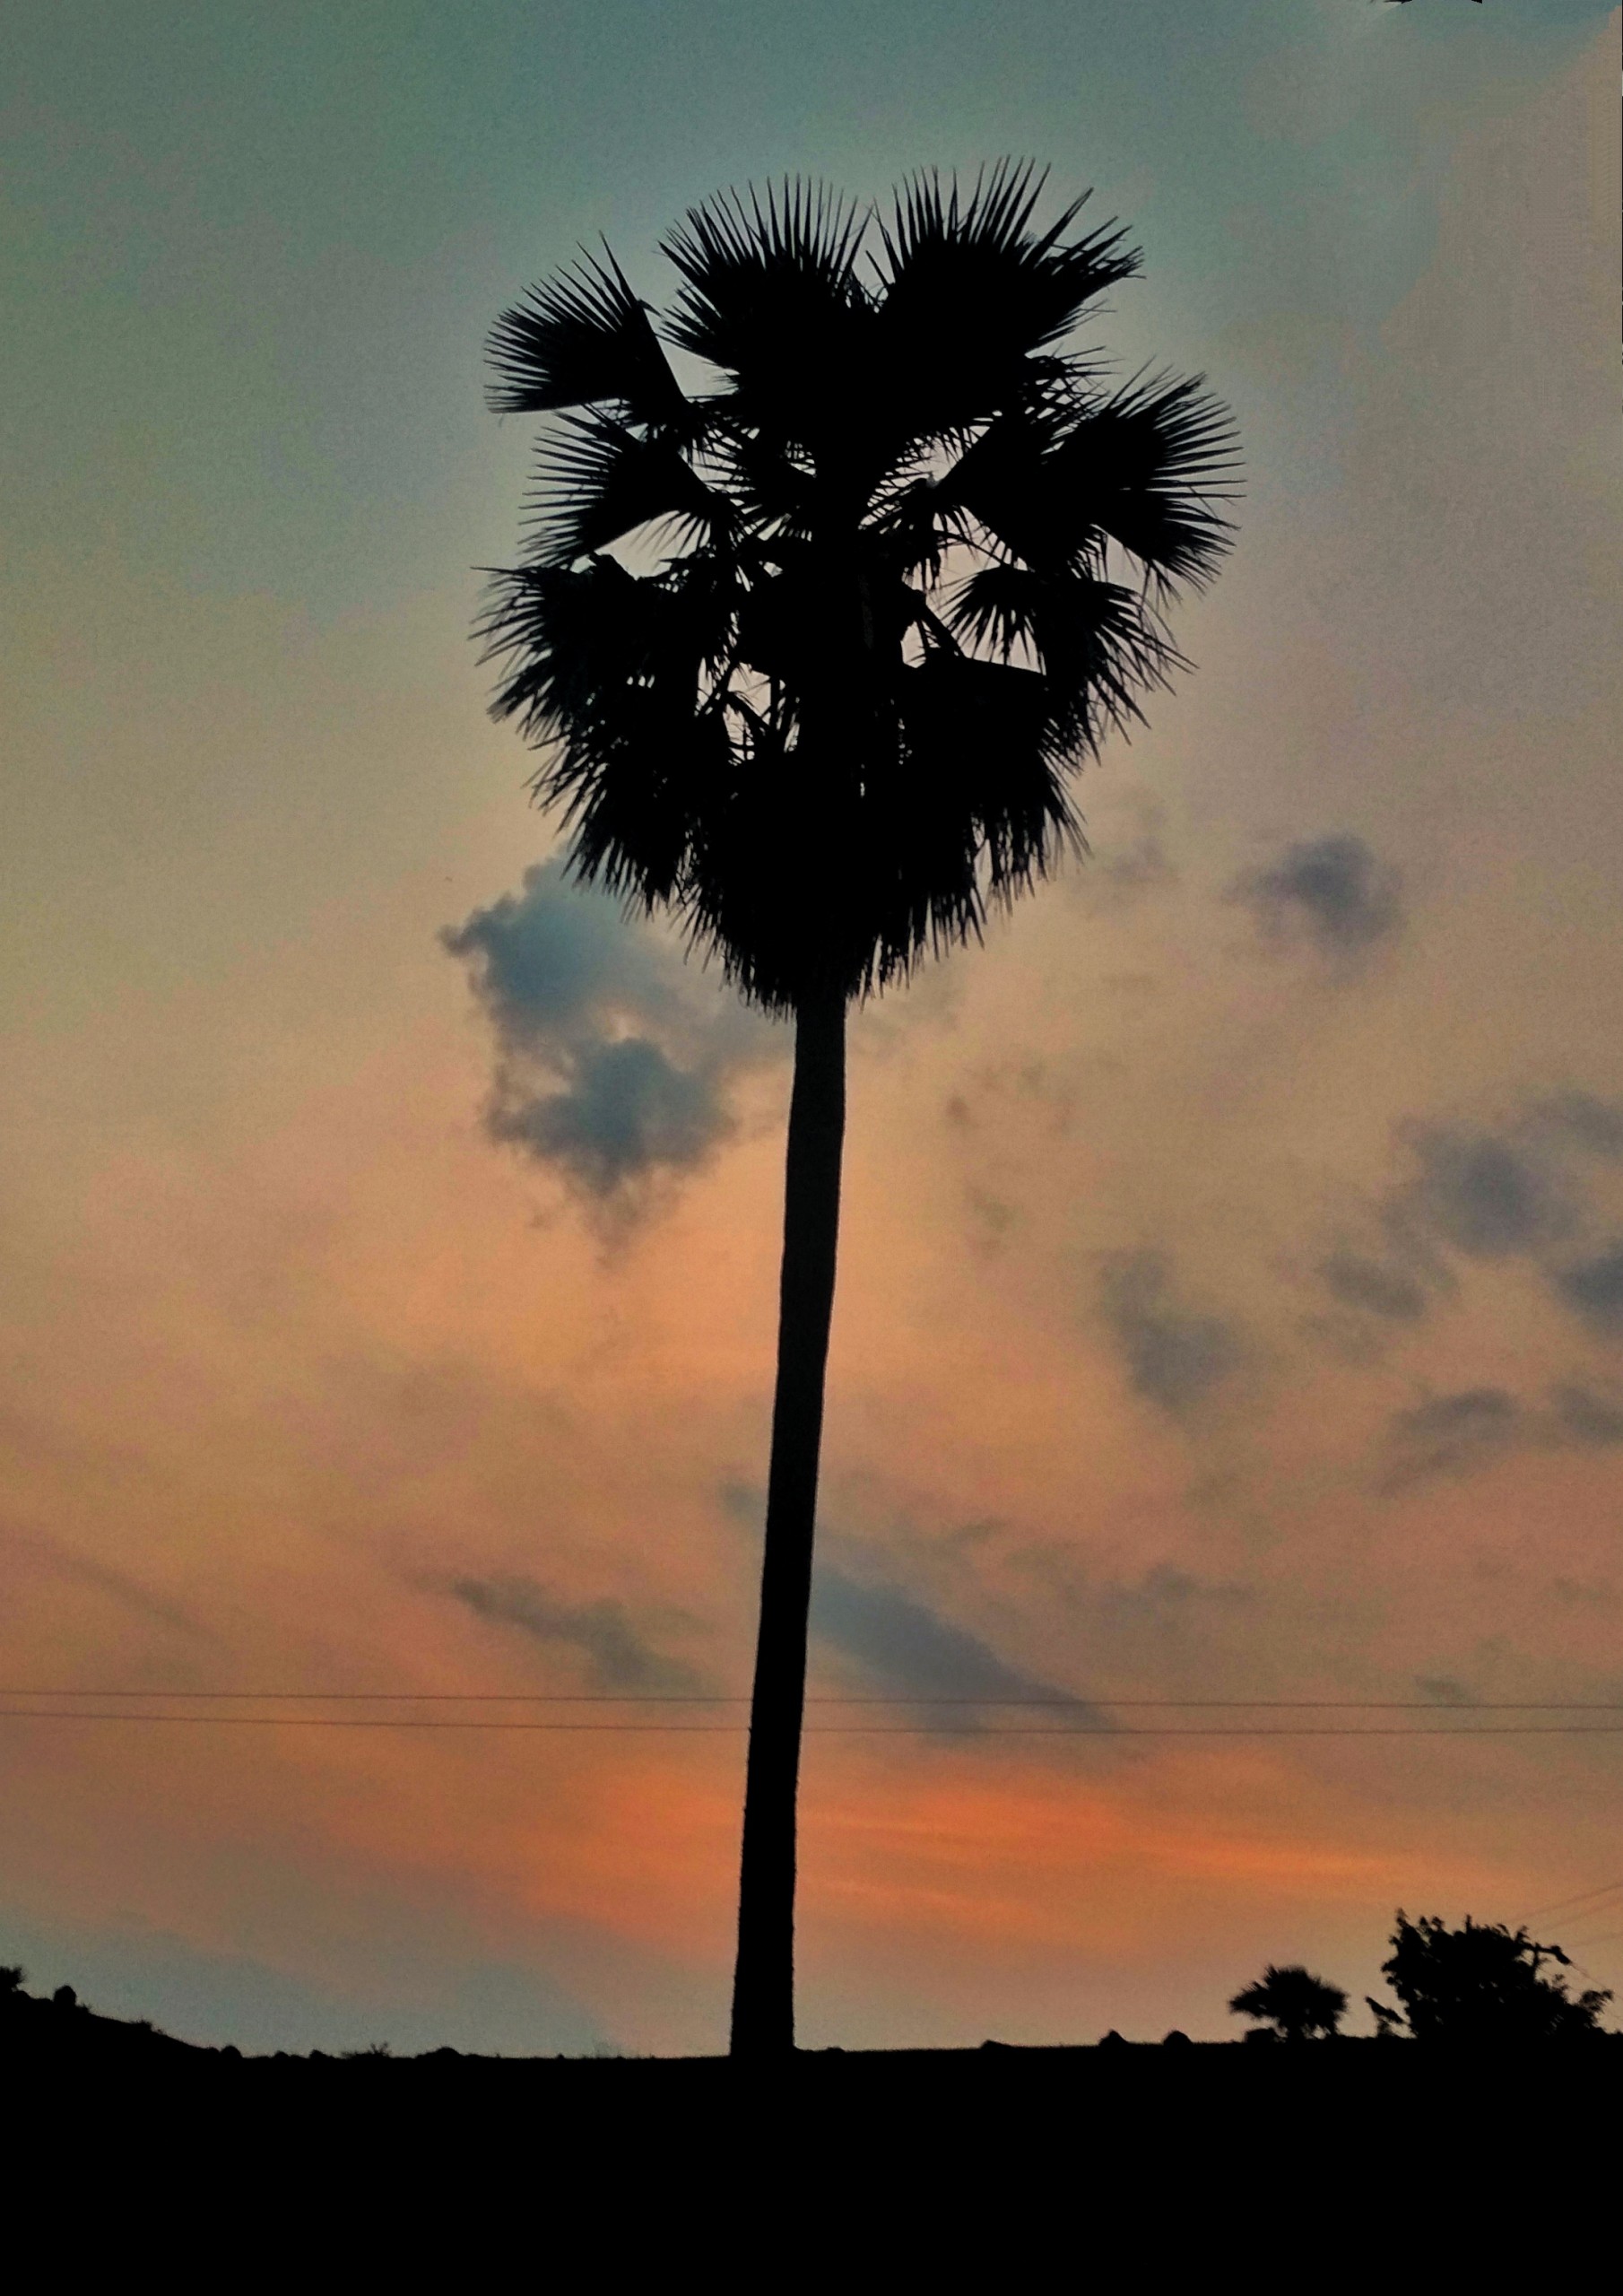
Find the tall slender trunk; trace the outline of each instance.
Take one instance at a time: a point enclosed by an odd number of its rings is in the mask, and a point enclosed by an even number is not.
[[[837,990],[804,996],[797,1009],[794,1068],[788,1130],[777,1359],[758,1642],[750,1725],[731,2047],[734,2057],[780,2057],[794,2048],[794,1919],[796,1861],[796,1813],[818,1474],[827,1355],[835,1281],[845,1106],[845,999]]]

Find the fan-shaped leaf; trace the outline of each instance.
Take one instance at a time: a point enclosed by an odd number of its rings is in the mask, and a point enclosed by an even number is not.
[[[1057,744],[1095,751],[1107,732],[1142,718],[1137,697],[1146,687],[1167,684],[1169,670],[1185,665],[1135,591],[1088,573],[996,564],[981,569],[961,584],[949,603],[946,620],[956,636],[966,644],[989,648],[1004,661],[1023,653],[1044,673],[1052,732]]]
[[[1228,546],[1233,527],[1213,507],[1237,493],[1234,428],[1225,410],[1201,390],[1202,378],[1159,378],[1136,382],[1089,410],[1069,428],[1048,460],[1055,500],[1063,514],[1101,528],[1162,583],[1204,583]]]
[[[733,525],[733,510],[726,497],[706,485],[676,445],[661,433],[643,434],[612,418],[596,414],[568,419],[560,425],[540,457],[540,484],[531,504],[539,556],[561,565],[604,549],[638,527],[674,519],[690,538],[714,547]]]
[[[857,279],[855,265],[866,218],[824,192],[795,181],[743,199],[730,194],[694,210],[662,246],[685,282],[671,318],[670,339],[721,369],[730,378],[733,420],[827,460],[849,452],[849,433],[861,423],[873,317],[872,299]]]
[[[916,416],[922,406],[942,430],[974,422],[1005,405],[1048,370],[1032,366],[1038,354],[1061,339],[1104,290],[1137,272],[1141,259],[1113,224],[1073,239],[1067,235],[1088,195],[1074,202],[1041,234],[1029,228],[1045,178],[1028,163],[1003,163],[980,177],[968,197],[934,173],[915,178],[897,195],[892,219],[880,228],[885,253],[880,306],[883,350],[896,391]]]
[[[647,314],[612,255],[600,262],[587,256],[551,281],[534,287],[499,317],[490,333],[487,352],[499,378],[489,391],[490,404],[499,413],[540,412],[616,402],[639,422],[682,427],[688,416],[688,404]]]

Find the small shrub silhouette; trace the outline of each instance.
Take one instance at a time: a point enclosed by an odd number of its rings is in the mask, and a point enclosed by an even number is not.
[[[1260,2026],[1271,2027],[1280,2039],[1292,2041],[1334,2037],[1348,2005],[1347,1994],[1299,1965],[1279,1966],[1269,1964],[1261,1979],[1232,1997],[1228,2005],[1230,2012],[1254,2019]]]

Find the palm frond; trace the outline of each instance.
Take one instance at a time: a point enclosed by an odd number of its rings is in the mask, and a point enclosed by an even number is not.
[[[586,256],[551,280],[534,287],[499,317],[488,338],[488,357],[499,378],[489,387],[489,404],[498,413],[547,412],[589,404],[619,404],[639,422],[681,426],[688,412],[686,400],[641,300],[636,297],[614,257],[606,250],[603,260]]]
[[[710,808],[706,794],[722,787],[731,774],[733,752],[725,716],[719,709],[699,713],[673,709],[646,690],[633,690],[625,706],[621,741],[611,769],[576,774],[563,796],[562,823],[572,831],[570,866],[581,883],[596,885],[647,914],[660,905],[679,902],[690,875],[694,823]]]
[[[1089,573],[1000,564],[982,568],[960,584],[948,603],[945,619],[957,638],[971,648],[986,648],[1002,664],[1024,653],[1043,673],[1051,741],[1055,750],[1096,752],[1109,729],[1124,730],[1143,716],[1139,697],[1150,688],[1167,686],[1173,670],[1187,667],[1136,590]]]
[[[705,561],[674,578],[633,576],[612,558],[596,557],[582,569],[535,564],[496,570],[476,634],[483,642],[482,661],[501,664],[503,674],[490,708],[496,720],[515,719],[533,742],[561,742],[571,755],[588,758],[595,742],[616,754],[626,745],[626,695],[641,689],[656,689],[690,711],[697,708],[705,672],[726,654],[737,600]]]
[[[1051,695],[1044,677],[1025,668],[935,653],[907,673],[902,687],[902,723],[906,759],[918,811],[930,816],[936,836],[954,839],[985,880],[988,896],[1001,904],[1050,871],[1063,852],[1085,849],[1081,825],[1066,787],[1067,765],[1054,739]]]
[[[733,419],[831,468],[859,459],[871,396],[872,299],[856,276],[856,261],[867,216],[819,187],[794,182],[742,196],[732,193],[695,210],[662,245],[684,281],[667,328],[672,341],[719,368],[728,378]]]
[[[745,529],[757,535],[782,535],[802,539],[809,531],[815,495],[814,474],[784,441],[758,424],[737,420],[735,409],[715,413],[706,429],[706,458],[735,506]]]
[[[932,476],[910,477],[877,489],[868,535],[881,542],[889,560],[899,573],[933,584],[941,579],[949,552],[970,539],[963,511]]]
[[[1202,378],[1133,381],[1108,398],[1072,401],[1055,396],[1015,408],[996,420],[961,456],[942,482],[943,493],[972,513],[1001,545],[1032,566],[1054,568],[1102,561],[1104,545],[1112,541],[1134,558],[1163,594],[1182,583],[1197,588],[1209,580],[1229,542],[1233,528],[1216,506],[1238,493],[1233,428],[1225,411],[1202,391]]]
[[[671,317],[670,339],[731,375],[761,357],[762,337],[825,323],[862,300],[855,267],[868,219],[865,213],[820,186],[795,178],[759,191],[727,192],[695,208],[660,244],[685,283]]]
[[[730,757],[722,693],[707,673],[726,657],[738,599],[724,563],[691,560],[676,577],[634,577],[612,560],[599,557],[584,569],[533,565],[498,571],[479,631],[486,659],[504,665],[490,714],[513,720],[546,754],[530,785],[540,804],[560,811],[577,875],[647,905],[675,899],[682,883],[695,818],[707,809],[705,793]]]
[[[943,476],[939,490],[943,501],[968,512],[1002,548],[1032,565],[1074,559],[1089,540],[1086,527],[1080,531],[1055,496],[1051,459],[1063,432],[1063,418],[1050,403],[1021,399],[997,417],[964,451]]]
[[[1135,378],[1113,396],[1090,407],[1056,445],[1049,461],[1056,500],[1069,517],[1096,526],[1138,561],[1159,585],[1204,586],[1230,544],[1233,526],[1213,506],[1235,499],[1238,491],[1234,426],[1225,409],[1202,391],[1203,377]]]
[[[610,416],[595,413],[563,419],[546,443],[539,457],[538,485],[530,503],[536,561],[563,566],[604,549],[638,527],[671,520],[689,540],[715,547],[732,525],[732,507],[725,497],[707,485],[675,444],[661,432],[643,433]]]
[[[1077,237],[1068,236],[1088,194],[1070,204],[1046,231],[1031,229],[1046,178],[1029,163],[1005,161],[980,176],[966,196],[956,180],[932,173],[914,178],[896,194],[892,217],[881,225],[881,335],[896,387],[916,403],[921,392],[941,424],[968,422],[1006,404],[1011,390],[1036,378],[1033,362],[1067,334],[1104,290],[1137,272],[1141,259],[1114,223]]]

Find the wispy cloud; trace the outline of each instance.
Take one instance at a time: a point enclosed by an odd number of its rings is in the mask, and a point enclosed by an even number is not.
[[[1380,1488],[1391,1493],[1437,1477],[1459,1477],[1473,1472],[1526,1439],[1527,1428],[1522,1406],[1506,1389],[1483,1386],[1441,1396],[1393,1415],[1385,1433],[1386,1463],[1380,1477]]]
[[[1391,1493],[1435,1479],[1462,1479],[1494,1465],[1512,1451],[1531,1449],[1603,1450],[1623,1443],[1623,1405],[1575,1381],[1552,1385],[1543,1398],[1526,1401],[1498,1387],[1477,1387],[1436,1396],[1392,1415],[1384,1431],[1377,1487]]]
[[[1428,1291],[1413,1275],[1392,1265],[1349,1249],[1333,1253],[1320,1263],[1317,1271],[1325,1286],[1343,1307],[1369,1313],[1390,1322],[1403,1323],[1419,1319],[1427,1310]]]
[[[180,1605],[158,1593],[133,1576],[74,1550],[56,1539],[7,1527],[0,1536],[4,1548],[38,1562],[62,1577],[96,1590],[126,1609],[185,1637],[208,1641],[218,1639],[213,1630]]]
[[[577,1654],[586,1660],[592,1688],[603,1692],[702,1692],[707,1685],[692,1667],[661,1652],[621,1602],[608,1597],[579,1605],[561,1599],[533,1578],[513,1575],[487,1578],[462,1577],[450,1581],[448,1591],[478,1618],[517,1631],[545,1646]]]
[[[814,1578],[812,1620],[814,1631],[827,1647],[859,1665],[873,1681],[898,1695],[927,1700],[994,1700],[1050,1698],[1058,1694],[1050,1685],[1006,1663],[987,1641],[949,1619],[929,1603],[891,1583],[858,1577],[837,1566],[820,1561]]]
[[[1586,1092],[1573,1091],[1536,1101],[1497,1122],[1409,1120],[1396,1129],[1410,1168],[1376,1203],[1361,1238],[1342,1237],[1315,1265],[1319,1281],[1349,1318],[1373,1318],[1390,1326],[1419,1323],[1436,1297],[1456,1289],[1455,1263],[1525,1261],[1538,1269],[1557,1297],[1593,1334],[1607,1338],[1623,1335],[1623,1242],[1598,1234],[1593,1166],[1623,1158],[1623,1108]]]

